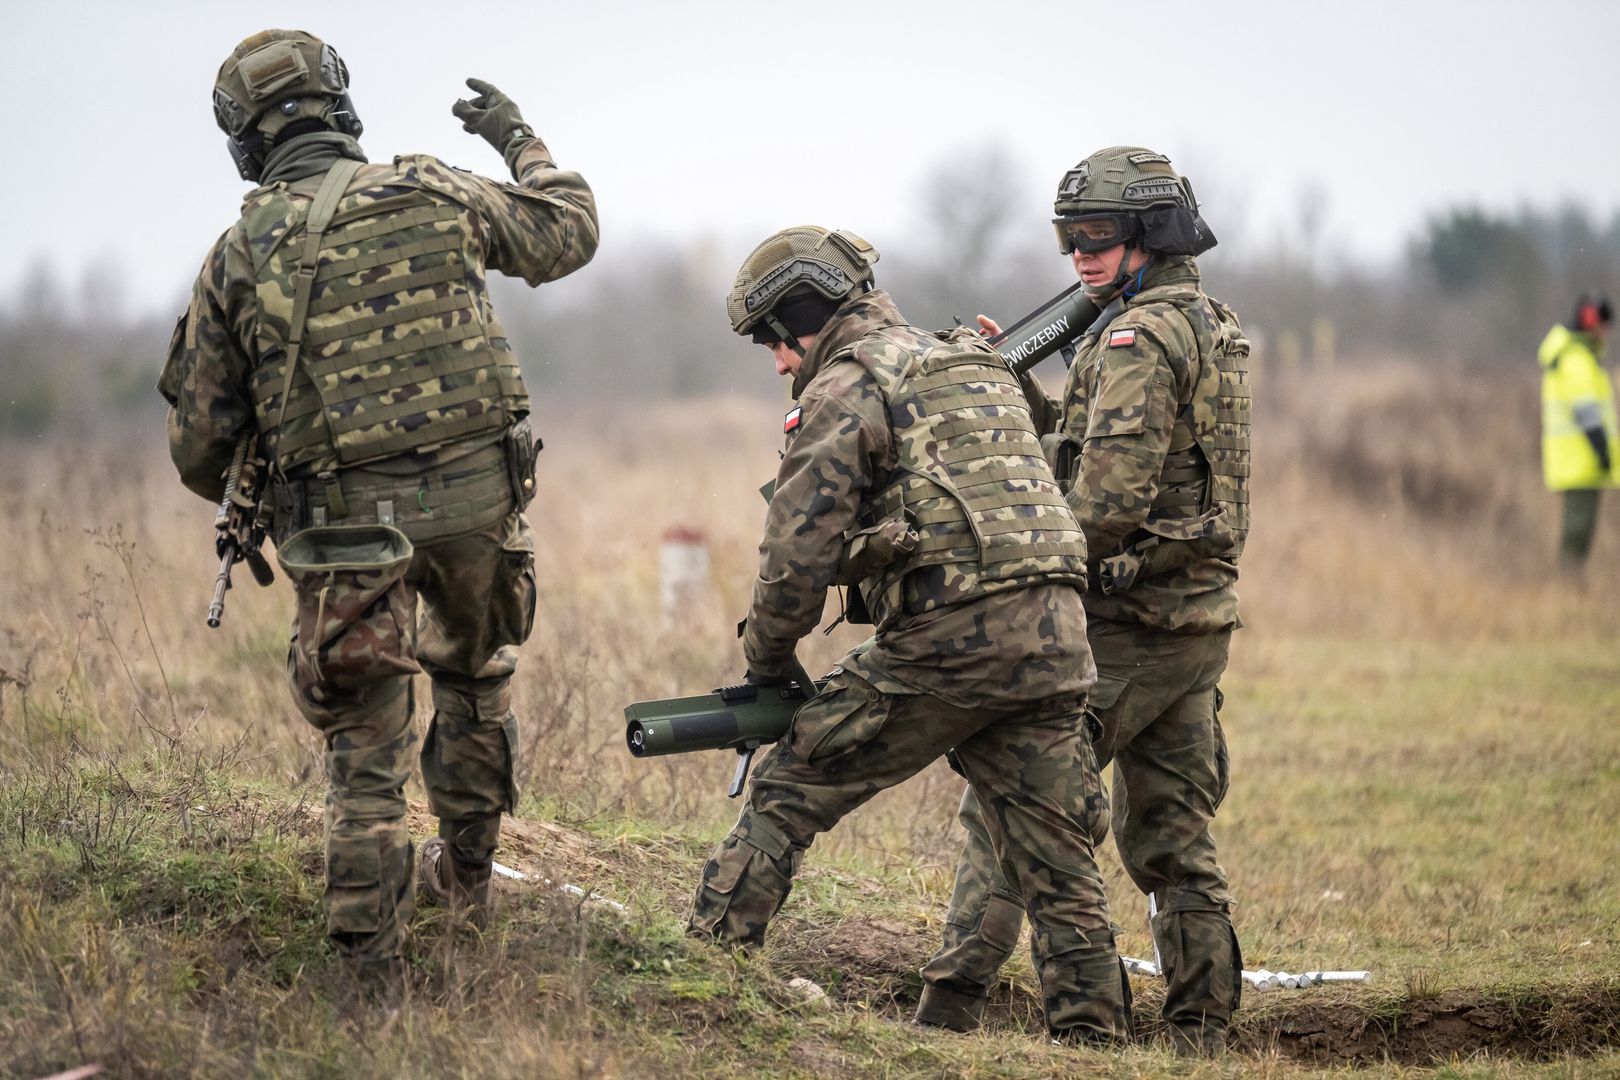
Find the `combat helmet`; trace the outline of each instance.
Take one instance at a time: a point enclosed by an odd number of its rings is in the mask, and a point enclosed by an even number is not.
[[[221,66],[214,85],[213,102],[216,121],[228,138],[227,146],[243,180],[258,181],[270,147],[286,128],[301,121],[313,121],[340,133],[358,138],[363,129],[349,97],[349,71],[335,49],[303,30],[263,30],[243,40]]]
[[[1200,215],[1190,182],[1175,172],[1167,156],[1141,147],[1111,147],[1095,152],[1064,174],[1054,204],[1054,224],[1062,251],[1100,251],[1123,242],[1152,254],[1196,256],[1215,246],[1217,241]]]
[[[814,225],[783,229],[763,241],[744,259],[726,303],[732,330],[759,343],[785,342],[799,352],[797,337],[817,332],[848,297],[871,290],[874,279],[872,267],[880,257],[874,246],[849,230],[832,230]]]

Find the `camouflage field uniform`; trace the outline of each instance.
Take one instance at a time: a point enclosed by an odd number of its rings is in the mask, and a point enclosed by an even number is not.
[[[1230,311],[1204,295],[1190,257],[1156,257],[1137,296],[1105,312],[1076,355],[1061,404],[1047,399],[1028,383],[1045,428],[1062,434],[1049,441],[1092,556],[1086,611],[1098,678],[1087,709],[1100,724],[1099,761],[1114,760],[1112,831],[1131,879],[1158,905],[1153,929],[1169,985],[1163,1013],[1176,1038],[1192,1048],[1218,1048],[1240,996],[1241,958],[1229,914],[1231,899],[1208,827],[1228,787],[1228,757],[1218,715],[1229,636],[1238,623],[1235,564],[1247,531],[1249,399],[1246,370],[1247,345]],[[980,803],[970,792],[960,811],[969,839],[958,869],[943,950],[923,970],[926,986],[918,1017],[956,1028],[976,1025],[991,983],[1017,940],[1023,904],[998,869]]]
[[[517,183],[492,182],[421,155],[360,167],[346,185],[320,247],[298,370],[286,364],[293,289],[313,198],[333,165],[365,160],[353,138],[323,132],[293,139],[270,155],[263,180],[207,258],[174,339],[159,388],[171,404],[169,432],[172,459],[189,489],[217,501],[237,436],[253,428],[276,463],[274,536],[298,599],[287,666],[297,706],[326,739],[327,920],[330,935],[349,956],[385,961],[398,956],[413,907],[412,860],[402,791],[415,749],[411,676],[424,669],[431,676],[434,713],[420,756],[430,804],[456,860],[487,862],[497,842],[500,813],[514,808],[513,756],[518,739],[507,686],[535,615],[533,543],[521,509],[533,487],[516,478],[534,463],[526,442],[527,393],[487,293],[486,270],[497,270],[536,285],[568,274],[588,262],[597,244],[593,196],[579,174],[557,170],[539,139],[515,140],[507,156]]]
[[[1126,1031],[1125,991],[1092,845],[1106,830],[1107,806],[1080,706],[1093,677],[1078,588],[1084,561],[1078,531],[1042,457],[1021,392],[994,355],[971,333],[933,336],[905,325],[887,295],[878,290],[845,301],[808,351],[793,388],[799,401],[768,517],[743,651],[755,676],[786,675],[796,642],[818,624],[829,585],[853,581],[878,630],[874,640],[840,661],[826,690],[797,713],[790,732],[755,769],[742,817],[705,866],[690,918],[691,932],[739,944],[760,943],[813,839],[877,793],[910,777],[954,746],[963,771],[987,808],[986,834],[1007,877],[1018,882],[1036,931],[1033,948],[1051,1030],[1081,1039],[1119,1039]],[[890,561],[862,554],[864,545],[901,519],[914,526],[915,549]],[[983,498],[1003,501],[970,531],[963,510]],[[955,499],[921,473],[929,471],[955,488]]]

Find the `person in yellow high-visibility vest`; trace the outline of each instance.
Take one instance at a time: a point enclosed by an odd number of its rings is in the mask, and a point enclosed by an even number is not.
[[[1550,490],[1564,492],[1560,561],[1566,569],[1580,568],[1588,555],[1596,525],[1601,488],[1620,486],[1620,429],[1611,381],[1601,362],[1613,318],[1613,307],[1606,296],[1590,292],[1581,294],[1569,324],[1553,326],[1537,351],[1542,373],[1543,438],[1542,451],[1545,482]]]

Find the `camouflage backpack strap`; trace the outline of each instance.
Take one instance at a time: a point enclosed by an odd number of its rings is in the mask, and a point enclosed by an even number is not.
[[[321,240],[348,185],[364,162],[350,158],[342,158],[328,171],[313,200],[306,224],[305,243],[296,274],[294,302],[288,334],[286,362],[276,431],[283,430],[291,387],[298,364],[311,295],[318,267]]]

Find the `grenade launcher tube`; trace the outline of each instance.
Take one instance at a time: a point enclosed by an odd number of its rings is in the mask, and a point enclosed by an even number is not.
[[[715,749],[734,749],[739,757],[727,795],[734,799],[742,793],[754,755],[760,746],[781,739],[788,732],[796,711],[823,689],[795,659],[792,665],[793,680],[779,685],[765,686],[748,684],[721,688],[707,695],[633,703],[625,708],[627,747],[636,758]]]
[[[1054,353],[1064,351],[1072,355],[1075,343],[1101,314],[1099,308],[1083,291],[1082,283],[1077,282],[988,341],[999,352],[1018,376],[1023,374]]]
[[[745,685],[721,688],[713,693],[688,697],[634,703],[625,708],[627,748],[634,757],[649,757],[718,749],[745,750],[779,740],[787,731],[796,712],[809,698],[797,682],[778,687]]]

